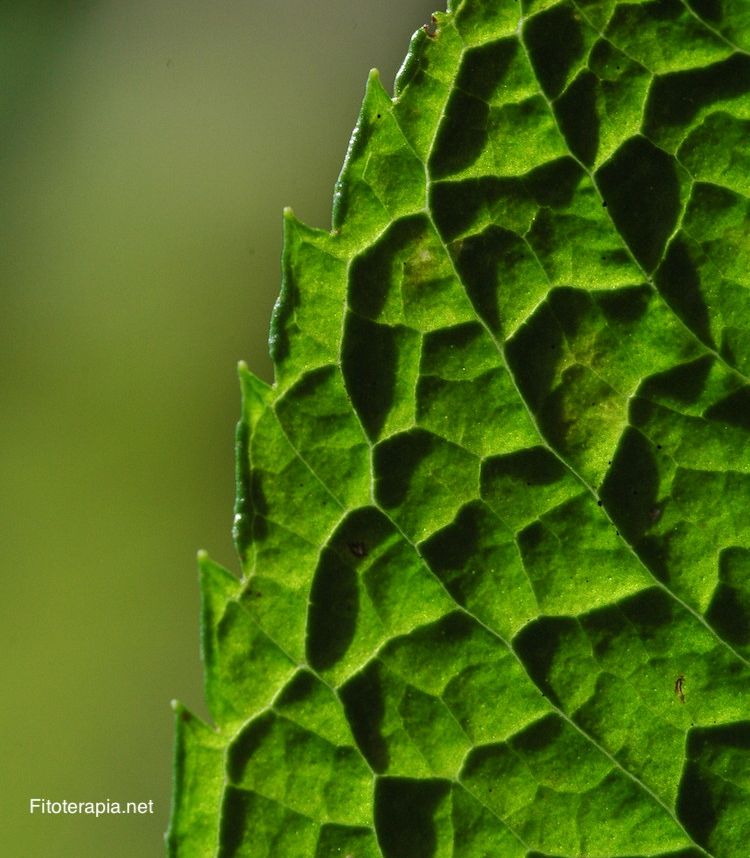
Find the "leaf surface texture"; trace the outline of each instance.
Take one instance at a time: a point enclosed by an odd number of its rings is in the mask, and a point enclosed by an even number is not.
[[[332,232],[311,229],[286,212],[282,287],[272,324],[273,387],[241,368],[243,412],[238,431],[235,536],[244,571],[241,580],[202,557],[202,646],[212,727],[177,707],[175,798],[167,850],[179,858],[743,858],[750,848],[750,242],[750,6],[743,0],[462,0],[415,35],[391,99],[373,72],[335,195]]]

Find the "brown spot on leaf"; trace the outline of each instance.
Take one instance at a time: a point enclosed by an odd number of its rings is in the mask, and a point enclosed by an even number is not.
[[[438,25],[437,18],[432,14],[431,20],[428,24],[424,24],[422,28],[428,37],[433,39],[437,36],[438,32]]]

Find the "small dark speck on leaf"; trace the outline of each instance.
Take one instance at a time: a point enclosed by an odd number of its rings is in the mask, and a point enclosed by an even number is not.
[[[661,450],[662,449],[662,445],[661,444],[657,444],[657,449]]]
[[[367,552],[365,544],[360,541],[355,542],[348,543],[349,550],[355,557],[360,558],[367,556]]]
[[[376,116],[377,119],[380,119],[381,118],[381,114],[379,112]]]
[[[683,674],[680,674],[676,679],[674,688],[675,694],[682,703],[685,703],[684,686],[684,682],[685,678]]]
[[[599,507],[603,506],[603,501],[598,499],[597,504]]]

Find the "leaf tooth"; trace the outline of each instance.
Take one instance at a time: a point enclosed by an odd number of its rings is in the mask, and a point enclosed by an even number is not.
[[[224,749],[223,739],[202,721],[189,712],[179,701],[173,700],[172,705],[175,715],[174,767],[172,806],[168,831],[164,835],[169,858],[204,858],[214,854],[218,844],[219,814],[222,794]]]
[[[242,414],[252,431],[260,417],[268,406],[272,398],[272,387],[252,373],[244,361],[240,361],[238,365],[238,375],[240,380],[242,400]]]

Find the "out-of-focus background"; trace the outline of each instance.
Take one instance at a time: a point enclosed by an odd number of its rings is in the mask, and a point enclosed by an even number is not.
[[[15,858],[150,858],[163,855],[171,787],[172,717],[168,701],[176,696],[205,716],[198,651],[198,596],[194,552],[201,547],[236,571],[230,532],[233,491],[233,430],[239,407],[235,365],[240,358],[270,380],[266,341],[269,316],[279,285],[281,207],[289,204],[302,219],[320,227],[329,225],[332,190],[358,110],[369,68],[378,66],[389,88],[414,30],[427,21],[438,0],[305,0],[46,0],[0,3],[0,543],[2,550],[0,629],[2,659],[0,853]],[[29,798],[155,801],[155,816],[101,818],[28,815]]]

